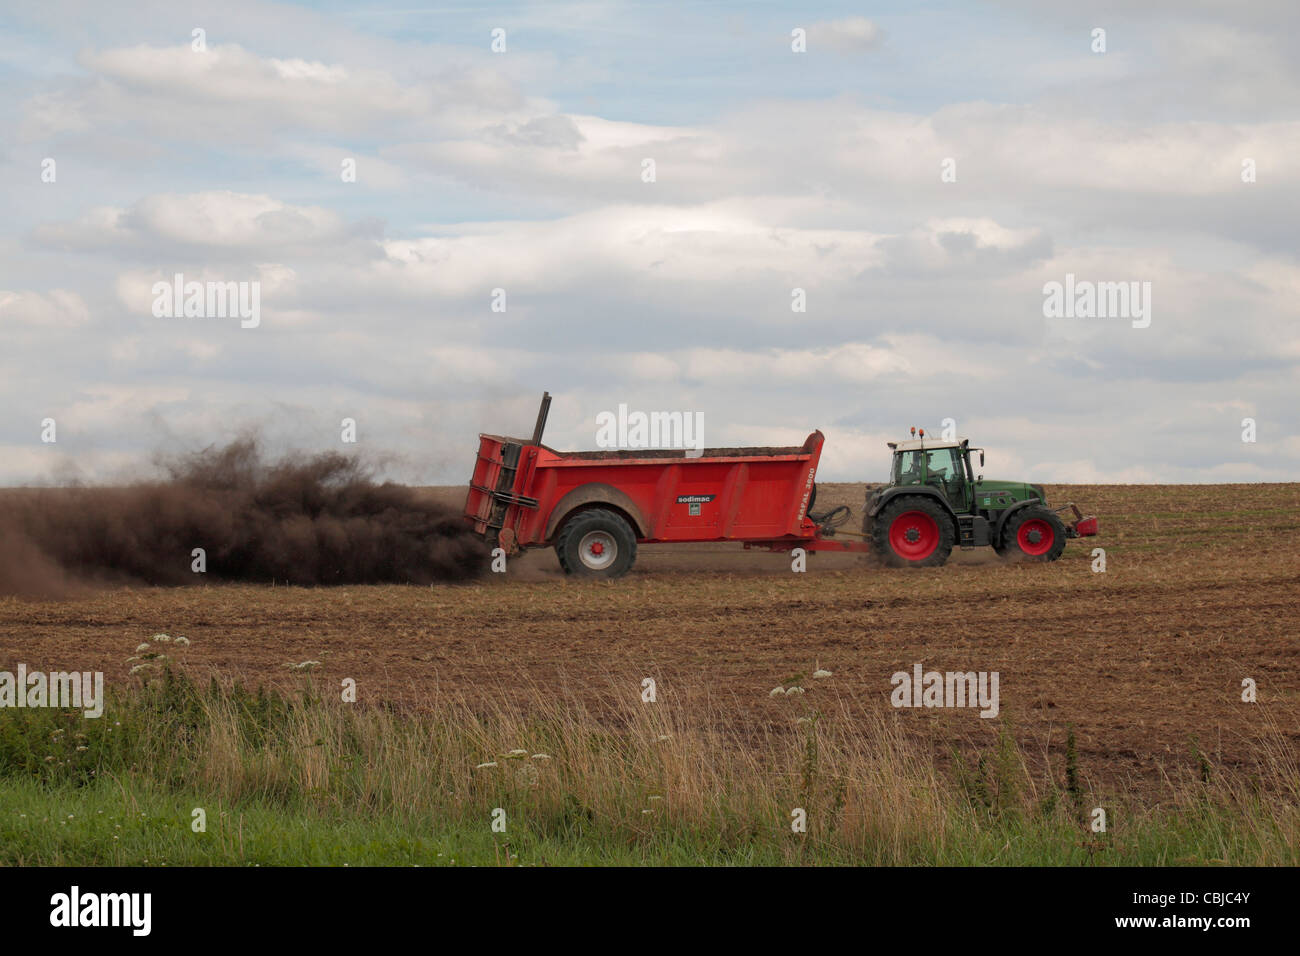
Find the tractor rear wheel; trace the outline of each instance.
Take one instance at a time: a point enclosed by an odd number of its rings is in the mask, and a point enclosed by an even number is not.
[[[565,573],[577,577],[608,579],[620,577],[630,569],[636,557],[637,543],[635,533],[629,524],[621,515],[606,509],[593,509],[580,512],[567,520],[556,541],[555,548],[558,559]]]
[[[874,549],[889,565],[897,567],[925,567],[943,565],[949,557],[955,538],[953,523],[944,508],[931,499],[918,496],[907,496],[896,499],[884,507],[874,518],[871,531]]]
[[[1066,541],[1066,530],[1062,521],[1054,512],[1040,506],[1032,506],[1022,509],[1010,517],[1003,531],[1000,552],[1006,556],[1030,561],[1045,562],[1057,560],[1063,552]]]

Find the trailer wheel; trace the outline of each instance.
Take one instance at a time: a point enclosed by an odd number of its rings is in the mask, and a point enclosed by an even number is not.
[[[939,566],[946,563],[954,543],[955,534],[952,522],[945,510],[933,500],[917,496],[908,496],[896,499],[885,507],[872,521],[872,534],[875,551],[892,567],[918,567]]]
[[[635,533],[626,520],[615,512],[605,509],[593,509],[580,512],[566,521],[556,541],[555,549],[561,566],[566,574],[581,577],[608,579],[620,577],[630,569],[635,560],[637,545]]]
[[[1001,552],[1008,556],[1030,561],[1045,562],[1057,560],[1063,552],[1066,541],[1066,532],[1063,522],[1054,512],[1042,507],[1031,506],[1021,510],[1010,517],[1003,532]]]

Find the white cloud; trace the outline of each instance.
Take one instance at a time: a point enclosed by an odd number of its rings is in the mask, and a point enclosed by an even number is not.
[[[28,326],[54,329],[73,328],[88,323],[92,317],[87,304],[79,294],[65,289],[54,289],[44,294],[28,290],[12,291],[0,290],[0,327],[18,322]]]
[[[847,54],[864,52],[877,48],[883,37],[883,32],[878,25],[864,17],[857,16],[831,21],[815,22],[809,29],[808,33],[813,45],[822,42],[837,52]]]
[[[147,196],[129,208],[96,207],[74,222],[45,225],[36,231],[37,238],[49,244],[83,248],[114,246],[129,243],[163,246],[179,243],[247,251],[296,244],[325,244],[338,242],[344,233],[340,216],[321,207],[295,206],[264,195],[252,195],[223,190],[178,195],[162,194]]]

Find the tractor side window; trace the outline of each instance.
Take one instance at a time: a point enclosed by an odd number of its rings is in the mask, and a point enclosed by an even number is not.
[[[948,481],[962,475],[959,465],[955,458],[955,449],[945,448],[926,452],[927,458],[927,481]]]

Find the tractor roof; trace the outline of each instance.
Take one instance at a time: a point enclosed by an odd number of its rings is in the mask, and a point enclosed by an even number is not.
[[[896,451],[907,451],[961,447],[967,445],[968,439],[959,436],[953,439],[945,440],[915,439],[888,443],[889,447]]]

